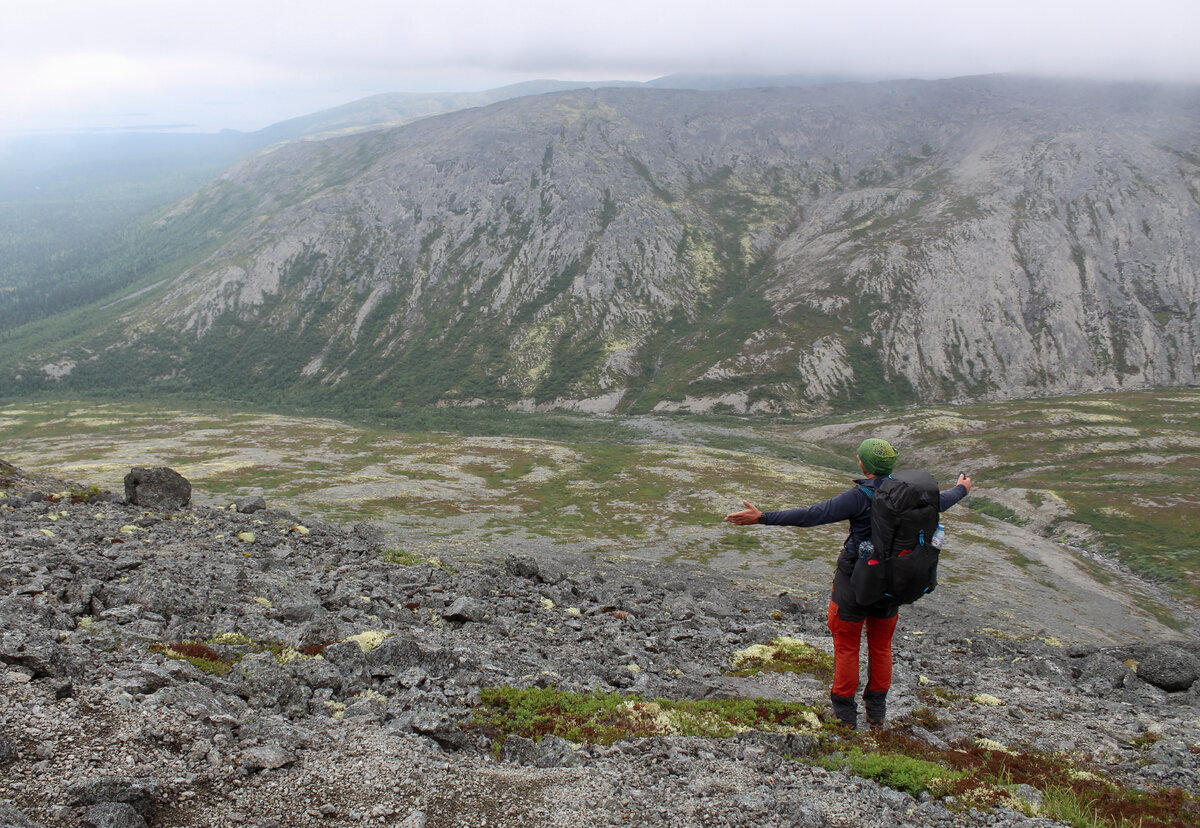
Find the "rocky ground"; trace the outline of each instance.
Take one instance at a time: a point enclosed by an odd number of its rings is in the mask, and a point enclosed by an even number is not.
[[[568,555],[539,547],[490,559],[420,560],[386,549],[382,535],[367,524],[344,528],[245,501],[240,508],[150,508],[0,466],[0,826],[396,825],[400,826],[751,825],[759,826],[1050,825],[1054,821],[1005,808],[976,810],[953,798],[916,797],[807,759],[813,739],[751,731],[729,739],[659,736],[581,747],[550,736],[539,744],[513,737],[497,752],[494,733],[474,723],[482,688],[504,686],[616,691],[672,699],[768,697],[823,706],[829,687],[811,675],[784,672],[743,679],[727,674],[735,653],[784,635],[831,650],[823,605],[682,566]],[[1111,645],[1082,618],[1075,640],[973,633],[961,614],[926,600],[902,613],[890,714],[899,729],[932,745],[997,744],[1088,758],[1108,777],[1136,786],[1168,786],[1200,795],[1200,642],[1188,636]],[[1178,825],[1196,824],[1181,811]]]

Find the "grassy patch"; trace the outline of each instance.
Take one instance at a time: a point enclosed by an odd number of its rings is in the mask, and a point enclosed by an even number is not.
[[[170,643],[157,643],[150,646],[152,652],[160,653],[170,659],[186,661],[203,672],[218,675],[226,675],[243,655],[232,657],[223,656],[206,643],[193,641]]]
[[[1016,511],[1012,509],[986,497],[977,495],[969,498],[964,505],[978,512],[1017,525],[1027,525],[1028,521],[1020,517]]]
[[[944,793],[948,790],[947,783],[965,777],[963,771],[955,771],[939,763],[902,754],[873,751],[866,751],[857,744],[846,749],[823,757],[817,763],[832,771],[847,767],[855,775],[872,780],[891,788],[916,796],[923,792]]]
[[[406,550],[392,549],[387,549],[380,554],[382,559],[389,563],[404,566],[418,566],[427,565],[453,572],[455,570],[436,557],[422,556]]]
[[[619,740],[639,737],[673,735],[713,737],[727,737],[749,730],[796,733],[813,732],[821,727],[814,709],[806,705],[766,699],[741,699],[698,701],[646,700],[638,696],[596,691],[584,694],[549,688],[528,688],[497,687],[483,690],[473,724],[499,740],[511,735],[519,735],[537,740],[551,734],[574,741],[607,745]]]

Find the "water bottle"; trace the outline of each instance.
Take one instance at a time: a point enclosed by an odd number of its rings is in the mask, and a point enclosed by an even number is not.
[[[931,539],[930,544],[939,550],[943,548],[946,535],[944,525],[939,524],[937,529]]]
[[[858,550],[860,560],[867,560],[874,554],[874,547],[871,539],[863,540],[859,545]]]

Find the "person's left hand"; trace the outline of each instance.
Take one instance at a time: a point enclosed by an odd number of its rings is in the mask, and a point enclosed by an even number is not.
[[[724,522],[729,522],[736,525],[746,525],[757,524],[762,516],[762,512],[750,503],[743,500],[743,505],[747,508],[741,511],[729,514],[724,518]]]

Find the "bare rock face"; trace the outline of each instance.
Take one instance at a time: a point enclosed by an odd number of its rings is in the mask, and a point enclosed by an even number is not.
[[[191,502],[191,483],[177,472],[167,467],[148,468],[135,467],[124,477],[125,496],[129,503],[147,508],[168,511],[185,507]]]

